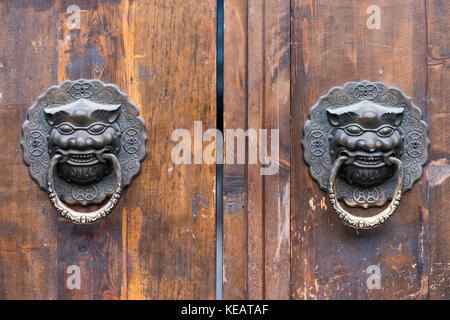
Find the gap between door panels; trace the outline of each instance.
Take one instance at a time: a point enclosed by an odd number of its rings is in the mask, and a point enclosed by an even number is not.
[[[216,300],[222,300],[223,296],[222,280],[223,272],[223,190],[223,164],[217,164],[216,160]],[[216,128],[221,131],[223,137],[223,115],[224,111],[223,104],[223,41],[224,19],[224,0],[217,0],[217,32],[216,36],[217,42],[216,75]],[[223,143],[216,144],[216,159],[219,158],[223,159]]]

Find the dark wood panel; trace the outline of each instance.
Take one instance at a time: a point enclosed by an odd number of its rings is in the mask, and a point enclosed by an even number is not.
[[[405,195],[393,219],[385,225],[374,230],[362,231],[358,234],[342,225],[330,207],[325,195],[311,178],[302,158],[303,151],[300,145],[303,124],[307,119],[307,113],[321,95],[325,94],[332,87],[342,85],[348,81],[382,81],[391,86],[398,87],[423,110],[425,120],[428,116],[426,100],[426,24],[425,6],[423,1],[377,1],[381,15],[380,29],[368,29],[367,24],[367,9],[374,1],[320,1],[292,0],[291,49],[291,71],[292,117],[291,140],[298,142],[291,145],[291,217],[292,254],[291,259],[291,297],[297,299],[362,299],[366,298],[375,299],[385,298],[394,299],[426,298],[428,294],[429,261],[428,234],[429,227],[426,182],[424,178]],[[371,290],[366,286],[367,268],[371,265],[378,265],[381,271],[381,290]]]
[[[280,169],[273,175],[262,175],[260,170],[269,168],[261,163],[258,153],[258,164],[248,164],[252,154],[251,142],[247,138],[246,149],[246,164],[224,164],[224,298],[231,299],[285,299],[289,297],[290,220],[289,200],[290,196],[289,177],[290,164],[289,109],[290,105],[289,92],[290,84],[289,63],[290,20],[289,1],[239,1],[225,0],[224,5],[224,129],[254,129],[260,137],[259,129],[267,129],[270,137],[270,129],[279,129],[279,160],[270,154],[271,138],[268,145],[269,155]]]
[[[449,31],[450,27],[450,3],[446,1],[428,0],[427,5],[428,55],[428,90],[430,133],[431,142],[430,151],[430,162],[427,169],[427,175],[430,206],[429,210],[430,228],[430,266],[429,293],[431,299],[450,299],[450,253],[449,249],[450,243],[450,216],[448,192],[450,185],[450,170],[449,157],[450,143],[449,106],[450,96],[448,88],[450,77],[449,51],[450,43]]]
[[[171,151],[175,143],[169,142],[174,129],[188,129],[194,142],[193,129],[195,121],[201,121],[203,129],[215,128],[216,110],[216,1],[165,1],[143,0],[130,3],[129,13],[130,29],[129,43],[130,75],[130,98],[140,106],[141,115],[147,123],[148,153],[140,175],[130,188],[128,195],[127,255],[128,267],[128,298],[163,299],[211,299],[215,297],[215,164],[174,165],[171,160]]]
[[[57,81],[56,29],[56,3],[52,1],[21,2],[9,1],[1,1],[0,6],[0,41],[1,45],[0,62],[0,81],[1,85],[0,112],[0,144],[2,152],[0,154],[0,176],[2,180],[0,184],[0,299],[35,299],[56,298],[57,251],[56,246],[56,220],[45,192],[41,191],[29,176],[27,167],[23,164],[20,145],[22,124],[25,120],[27,111],[37,97],[49,86]]]

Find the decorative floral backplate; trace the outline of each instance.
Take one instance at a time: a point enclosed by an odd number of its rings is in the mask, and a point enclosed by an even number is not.
[[[81,80],[74,81],[65,81],[58,86],[52,86],[36,100],[27,113],[27,118],[22,129],[22,137],[23,157],[25,162],[29,167],[30,174],[43,190],[47,190],[47,174],[50,164],[50,156],[48,148],[49,135],[52,128],[46,119],[44,109],[46,110],[75,102],[80,99],[85,99],[97,103],[112,105],[120,104],[120,113],[116,121],[120,129],[120,150],[118,154],[118,158],[122,172],[122,179],[123,187],[127,187],[133,178],[139,173],[141,162],[144,158],[146,153],[146,137],[144,121],[139,116],[139,111],[136,105],[131,102],[126,94],[122,93],[116,85],[104,83],[98,80]],[[87,205],[100,203],[113,194],[114,184],[114,174],[109,174],[100,181],[86,185],[71,183],[55,175],[55,187],[57,193],[63,201],[69,204],[78,204]]]
[[[302,143],[304,150],[304,158],[309,167],[310,174],[318,183],[323,191],[327,191],[328,187],[330,171],[333,161],[330,152],[330,144],[333,128],[326,114],[327,109],[335,110],[342,107],[353,105],[363,101],[367,101],[385,107],[403,108],[403,119],[397,129],[402,134],[403,142],[403,151],[401,157],[404,169],[404,175],[403,192],[408,191],[421,176],[422,172],[422,166],[427,162],[429,141],[428,134],[428,128],[425,122],[421,120],[422,116],[420,109],[412,103],[411,98],[405,96],[399,89],[387,87],[384,83],[363,81],[364,82],[350,82],[341,87],[332,88],[326,95],[322,96],[309,112],[309,120],[305,123]],[[380,185],[365,188],[360,186],[351,185],[344,179],[338,177],[336,181],[338,198],[350,206],[357,207],[382,206],[392,198],[396,181],[395,174]]]

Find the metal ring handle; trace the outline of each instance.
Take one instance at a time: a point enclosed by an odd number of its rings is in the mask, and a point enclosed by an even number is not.
[[[401,199],[403,185],[404,173],[402,162],[398,159],[394,157],[389,157],[388,161],[397,165],[397,181],[394,192],[394,195],[389,205],[382,212],[370,217],[360,217],[353,215],[342,208],[338,201],[337,197],[335,179],[340,166],[349,158],[345,156],[341,156],[335,160],[331,169],[328,188],[328,195],[330,203],[340,219],[342,219],[348,226],[358,229],[371,229],[383,223],[394,213],[398,206]]]
[[[48,195],[51,202],[61,216],[76,224],[90,224],[102,219],[109,215],[118,203],[121,195],[122,187],[122,173],[118,159],[114,154],[108,153],[104,153],[103,158],[111,160],[114,168],[115,180],[114,193],[104,206],[97,210],[89,213],[79,212],[69,208],[62,202],[58,196],[54,187],[53,173],[56,165],[62,157],[62,156],[58,154],[53,157],[47,173]]]

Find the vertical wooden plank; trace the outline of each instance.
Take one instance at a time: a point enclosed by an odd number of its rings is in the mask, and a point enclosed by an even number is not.
[[[191,135],[191,142],[194,142],[193,129],[195,120],[202,122],[202,132],[209,128],[215,128],[216,111],[216,1],[141,0],[130,3],[130,35],[129,39],[130,57],[130,98],[139,105],[141,114],[147,123],[148,153],[140,174],[129,189],[128,198],[128,298],[133,299],[211,299],[215,297],[215,164],[175,164],[171,161],[171,152],[176,143],[170,142],[172,132],[176,129],[188,129]]]
[[[128,0],[116,1],[86,0],[58,0],[58,24],[59,36],[58,41],[59,63],[58,81],[61,82],[67,79],[74,80],[81,78],[90,79],[96,78],[108,83],[114,83],[124,92],[128,92]],[[123,222],[126,218],[127,191],[121,197],[119,205],[109,217],[100,223],[87,226],[74,225],[60,218],[57,224],[58,234],[58,299],[114,299],[127,298],[124,288],[124,282],[123,272],[127,265],[123,262],[126,255],[126,231],[123,235]],[[81,276],[81,289],[68,289],[66,285],[67,268],[72,265],[80,266]],[[73,16],[73,12],[67,12],[67,8],[74,5],[80,7],[80,28],[69,28],[68,19]],[[50,210],[53,217],[57,214],[54,210]]]
[[[292,120],[291,140],[299,142],[292,145],[291,198],[292,217],[291,226],[292,251],[291,264],[291,297],[298,299],[319,299],[323,298],[346,299],[382,298],[399,299],[426,298],[428,294],[429,251],[428,246],[428,210],[424,178],[405,195],[393,219],[382,227],[357,234],[339,222],[329,205],[325,195],[312,180],[303,161],[303,151],[300,145],[303,124],[307,119],[308,112],[320,96],[333,87],[342,85],[348,81],[383,81],[389,85],[398,87],[422,109],[427,120],[426,89],[426,44],[425,7],[423,1],[325,1],[292,0],[291,78]],[[378,265],[381,270],[381,290],[370,290],[366,285],[367,276],[366,270],[369,265]],[[378,5],[381,13],[381,29],[369,29],[367,25],[367,8],[374,4]]]
[[[224,164],[223,174],[223,299],[247,299],[247,288],[246,279],[247,275],[246,264],[246,257],[247,227],[248,223],[247,212],[248,191],[247,187],[248,179],[247,166],[243,164],[236,164],[238,158],[234,157],[235,164]],[[224,0],[224,7],[224,107],[224,134],[229,130],[238,129],[247,130],[247,57],[248,53],[247,42],[248,33],[247,18],[247,1],[231,0]],[[224,150],[225,154],[224,161],[226,160],[226,147],[224,143]],[[234,151],[237,153],[237,143]],[[261,255],[260,251],[257,255]]]
[[[427,169],[430,207],[430,275],[429,286],[431,299],[450,299],[450,254],[449,250],[450,242],[450,217],[448,193],[450,186],[450,175],[449,152],[450,148],[449,113],[449,107],[450,95],[448,89],[448,85],[450,77],[450,40],[448,32],[450,25],[450,3],[447,1],[427,0],[427,9],[428,51],[428,90],[430,134],[431,141],[430,150],[430,162]]]
[[[265,75],[263,84],[265,98],[264,105],[264,129],[279,129],[279,145],[278,174],[264,176],[265,246],[265,299],[288,299],[290,295],[290,181],[290,50],[290,6],[289,1],[267,1],[263,10],[264,32],[263,38],[265,45],[263,59],[265,60],[264,71]]]
[[[2,180],[0,188],[0,299],[56,299],[56,267],[55,224],[46,195],[30,178],[27,167],[22,161],[22,151],[20,145],[22,125],[26,118],[26,112],[38,96],[49,86],[55,83],[57,77],[56,38],[56,3],[52,1],[1,1],[0,6],[0,41],[1,45],[0,62],[0,143],[2,150],[0,157],[0,176]]]
[[[243,252],[247,259],[246,263],[247,275],[246,283],[247,285],[247,299],[265,299],[265,232],[264,189],[264,178],[261,174],[261,166],[252,164],[247,166],[248,177],[247,188],[248,209],[247,216],[247,235],[248,239],[247,252]],[[265,48],[265,31],[264,27],[265,11],[265,3],[262,1],[248,1],[249,9],[247,13],[248,35],[248,46],[247,67],[242,70],[247,71],[247,103],[240,106],[246,106],[248,117],[248,127],[257,131],[260,128],[264,128],[264,124],[263,120],[265,107],[265,96],[264,92],[265,88],[264,78],[265,72],[265,60],[263,48]],[[229,98],[225,94],[224,97]]]
[[[268,165],[262,166],[258,156],[258,164],[249,164],[252,150],[251,141],[247,138],[246,147],[246,164],[225,164],[224,169],[224,297],[230,299],[276,299],[285,299],[289,297],[289,288],[290,230],[289,226],[290,212],[289,202],[290,138],[289,128],[290,120],[290,76],[289,72],[290,10],[289,1],[233,1],[229,0],[224,2],[224,129],[254,129],[259,137],[262,129],[267,129],[269,138],[268,149],[269,157],[275,155],[270,155],[270,147],[274,140],[272,129],[278,129],[280,149],[277,161],[278,171],[271,175],[262,175],[260,170]]]

